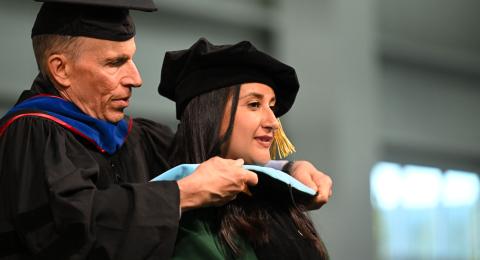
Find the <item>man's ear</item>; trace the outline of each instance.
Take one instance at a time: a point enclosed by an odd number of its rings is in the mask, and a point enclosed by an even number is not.
[[[68,88],[70,85],[70,79],[69,68],[71,61],[63,54],[54,54],[50,56],[49,57],[47,61],[47,66],[51,76],[51,79],[57,83],[60,87],[64,88]]]

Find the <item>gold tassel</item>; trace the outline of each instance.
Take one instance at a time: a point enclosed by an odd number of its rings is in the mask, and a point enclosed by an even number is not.
[[[286,157],[296,151],[294,146],[290,141],[286,135],[283,129],[281,124],[280,119],[277,118],[278,122],[278,129],[275,131],[274,135],[274,139],[270,148],[270,155],[272,160],[276,159],[278,152],[278,154],[281,159]]]

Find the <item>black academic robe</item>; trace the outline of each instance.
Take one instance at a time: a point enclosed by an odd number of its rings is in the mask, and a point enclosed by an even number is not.
[[[177,182],[147,182],[154,176],[166,170],[168,166],[165,160],[167,149],[172,139],[172,132],[166,127],[146,119],[134,119],[132,128],[122,147],[112,155],[100,152],[95,146],[53,121],[39,117],[26,116],[16,120],[6,128],[0,139],[0,258],[11,253],[8,259],[168,259],[172,253],[177,232],[179,218],[179,192]],[[58,94],[48,83],[39,77],[33,85],[31,90],[23,93],[21,99],[40,93]]]

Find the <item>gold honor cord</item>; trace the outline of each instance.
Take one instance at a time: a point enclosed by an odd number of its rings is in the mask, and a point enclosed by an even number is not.
[[[278,122],[278,128],[275,132],[274,135],[274,139],[270,148],[270,155],[272,160],[277,158],[277,153],[281,159],[286,157],[291,154],[295,152],[295,147],[290,141],[286,135],[283,129],[281,124],[280,119],[277,118]]]

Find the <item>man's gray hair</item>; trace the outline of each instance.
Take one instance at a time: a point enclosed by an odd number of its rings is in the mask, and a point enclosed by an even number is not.
[[[80,42],[79,37],[66,36],[60,35],[48,34],[43,35],[39,35],[32,37],[32,43],[35,56],[37,63],[38,68],[44,77],[51,79],[50,77],[50,73],[47,66],[48,59],[51,55],[56,54],[64,54],[70,59],[75,60],[79,53]]]

